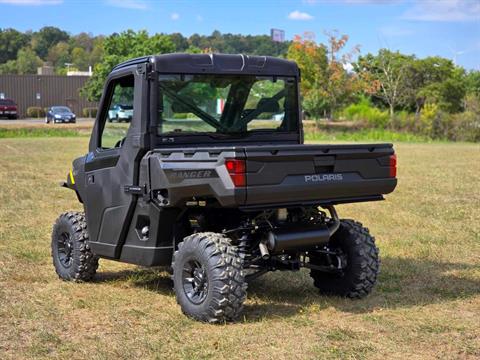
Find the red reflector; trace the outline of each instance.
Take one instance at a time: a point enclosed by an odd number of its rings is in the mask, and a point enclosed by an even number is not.
[[[246,186],[246,174],[245,176],[246,169],[246,165],[245,160],[233,159],[228,159],[225,161],[225,165],[236,188],[237,187],[242,187]]]
[[[246,183],[245,174],[230,174],[230,175],[235,186],[236,187],[242,187],[246,186]]]
[[[389,159],[389,171],[390,169],[389,175],[390,177],[395,178],[397,174],[397,166],[396,168],[397,162],[397,158],[395,154],[393,155],[391,155]]]
[[[225,161],[225,164],[229,173],[237,173],[235,174],[241,173],[245,173],[245,168],[246,168],[244,160],[233,159],[229,159]]]

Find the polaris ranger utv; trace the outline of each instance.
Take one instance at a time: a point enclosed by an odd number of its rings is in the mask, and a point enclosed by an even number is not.
[[[299,71],[295,62],[262,56],[189,54],[169,54],[135,59],[116,66],[108,77],[91,137],[88,154],[75,160],[64,186],[75,191],[86,213],[66,212],[60,216],[53,227],[52,242],[53,263],[60,278],[75,281],[90,281],[97,270],[99,257],[145,266],[171,266],[175,295],[184,313],[200,321],[223,322],[236,319],[241,312],[248,281],[269,271],[309,269],[314,284],[322,293],[354,298],[365,297],[375,284],[379,268],[378,250],[367,228],[352,220],[340,220],[334,208],[336,204],[381,200],[396,187],[396,158],[391,144],[345,145],[304,145],[299,98]],[[133,104],[133,119],[128,125],[108,122],[108,110],[117,103]]]

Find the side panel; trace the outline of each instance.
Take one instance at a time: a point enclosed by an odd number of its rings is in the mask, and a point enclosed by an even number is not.
[[[209,149],[193,149],[183,150],[177,149],[161,151],[157,150],[149,154],[150,178],[150,189],[154,197],[161,198],[162,206],[183,206],[185,202],[194,199],[200,200],[208,198],[215,198],[224,207],[231,207],[245,204],[246,193],[244,188],[235,188],[225,166],[225,159],[230,158],[244,159],[245,157],[243,149],[227,148],[228,149],[211,148]]]

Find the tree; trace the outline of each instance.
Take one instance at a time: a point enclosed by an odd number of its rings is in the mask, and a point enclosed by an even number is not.
[[[33,34],[31,43],[33,49],[40,58],[45,59],[50,49],[58,43],[61,42],[67,42],[70,37],[68,33],[55,27],[49,26],[44,27],[37,32]]]
[[[43,64],[42,60],[38,57],[32,49],[28,47],[18,50],[16,65],[18,75],[19,74],[34,74],[37,72],[37,68]]]
[[[302,80],[300,84],[304,103],[303,103],[305,111],[311,116],[318,118],[327,110],[328,106],[324,87],[328,80],[328,66],[327,51],[324,45],[318,44],[313,40],[307,36],[302,37],[297,35],[288,49],[287,58],[296,62],[300,69]]]
[[[15,60],[10,60],[1,65],[0,63],[0,74],[16,74],[17,72],[17,61]]]
[[[76,47],[72,49],[71,56],[71,60],[73,64],[74,67],[82,71],[84,71],[88,69],[89,63],[89,55],[83,48],[79,47]]]
[[[58,43],[49,49],[46,59],[48,61],[56,68],[61,68],[65,67],[65,64],[71,62],[69,45],[64,41]]]
[[[438,108],[444,111],[451,113],[461,112],[464,108],[463,100],[465,99],[467,87],[464,77],[464,70],[460,68],[456,68],[448,78],[446,78],[442,81],[430,83],[420,89],[417,96],[425,99],[425,103],[434,104],[438,105]]]
[[[408,77],[408,87],[411,97],[411,103],[410,108],[415,108],[415,113],[418,115],[422,109],[427,100],[432,101],[435,96],[432,96],[438,88],[440,83],[452,77],[455,70],[455,66],[451,60],[436,56],[422,59],[415,59],[413,66],[409,68]]]
[[[390,117],[393,118],[395,109],[398,106],[407,103],[410,96],[409,79],[408,75],[413,65],[414,57],[405,55],[398,52],[393,52],[387,49],[380,49],[377,55],[368,54],[360,57],[354,67],[355,71],[361,76],[372,81],[374,86],[370,90],[372,95],[382,100],[388,105]]]
[[[169,36],[158,34],[151,36],[144,30],[136,32],[132,30],[128,30],[119,34],[114,34],[106,38],[103,43],[103,54],[100,62],[95,65],[93,75],[88,81],[82,90],[82,94],[86,95],[89,100],[96,101],[100,99],[106,77],[114,66],[129,59],[146,55],[167,53],[175,51],[175,46]]]
[[[6,63],[7,61],[16,59],[18,51],[23,47],[27,45],[30,39],[29,34],[20,32],[14,29],[0,29],[0,64]]]
[[[297,62],[302,74],[302,80],[301,84],[304,100],[303,104],[306,111],[313,117],[318,118],[326,114],[331,119],[338,107],[345,103],[356,90],[358,86],[357,78],[355,74],[349,74],[345,69],[346,64],[349,63],[353,54],[359,51],[358,46],[353,48],[350,52],[343,52],[348,41],[348,35],[341,35],[336,31],[326,32],[328,41],[327,46],[315,42],[313,33],[305,34],[303,38],[299,36],[295,37],[288,50],[287,57]]]
[[[335,30],[324,32],[328,40],[327,46],[328,66],[328,80],[325,93],[330,110],[329,118],[332,118],[335,110],[341,105],[345,104],[352,94],[358,90],[360,84],[357,80],[356,74],[349,74],[344,68],[351,63],[351,59],[355,54],[359,53],[360,49],[358,45],[354,46],[352,50],[344,52],[345,47],[349,39],[349,35],[341,34]]]
[[[180,33],[173,33],[169,35],[171,40],[175,46],[177,52],[182,52],[186,51],[189,47],[189,44],[187,39]]]

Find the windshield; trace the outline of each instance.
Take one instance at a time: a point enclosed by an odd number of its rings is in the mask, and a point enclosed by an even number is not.
[[[69,113],[71,112],[69,108],[67,107],[52,107],[52,111],[55,113]]]
[[[159,75],[158,134],[198,133],[237,134],[263,131],[286,132],[298,131],[298,116],[296,82],[294,77],[273,77],[242,75]]]
[[[9,106],[14,106],[15,104],[12,100],[6,99],[0,99],[0,105]]]

